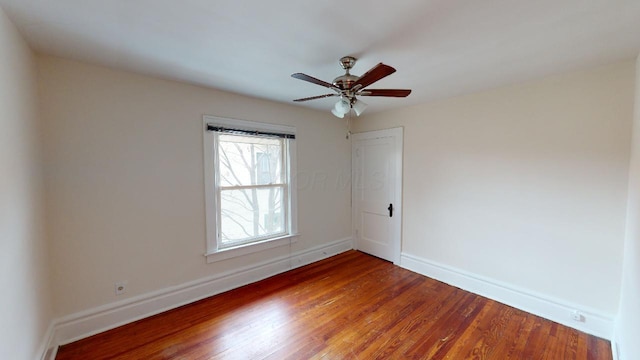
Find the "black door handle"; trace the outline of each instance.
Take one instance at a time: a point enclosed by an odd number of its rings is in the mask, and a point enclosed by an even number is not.
[[[389,211],[389,217],[392,217],[393,215],[393,205],[391,204],[388,205],[390,206],[386,209]]]

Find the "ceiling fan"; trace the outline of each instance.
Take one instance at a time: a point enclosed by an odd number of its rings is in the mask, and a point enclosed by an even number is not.
[[[300,102],[329,97],[339,96],[340,100],[336,104],[332,112],[337,117],[342,118],[353,109],[358,117],[364,111],[367,105],[355,96],[407,97],[412,91],[408,89],[366,89],[366,87],[387,76],[397,71],[393,67],[380,63],[375,66],[361,76],[352,75],[349,71],[355,64],[357,59],[350,56],[345,56],[338,61],[344,70],[345,68],[346,73],[334,79],[332,84],[302,73],[295,73],[291,75],[292,77],[331,89],[333,93],[297,99],[292,101]]]

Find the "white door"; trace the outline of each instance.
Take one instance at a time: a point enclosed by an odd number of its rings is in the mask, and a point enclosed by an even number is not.
[[[352,141],[352,160],[353,168],[352,197],[355,247],[359,250],[398,264],[400,259],[401,225],[402,151],[403,129],[399,128],[353,134]]]

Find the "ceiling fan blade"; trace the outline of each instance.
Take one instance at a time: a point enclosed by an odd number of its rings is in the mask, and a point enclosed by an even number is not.
[[[356,94],[362,96],[372,96],[395,97],[407,97],[411,93],[411,89],[370,89],[366,90],[363,90]]]
[[[300,102],[317,99],[329,97],[338,96],[338,94],[334,93],[330,94],[327,94],[316,96],[304,98],[296,99],[292,101],[296,102]]]
[[[379,63],[364,74],[350,87],[354,89],[357,85],[361,89],[362,89],[375,82],[395,72],[397,70],[392,67],[381,63]]]
[[[308,75],[301,73],[295,73],[291,75],[294,78],[312,83],[318,85],[323,86],[329,88],[336,89],[336,87],[332,84],[318,79]]]

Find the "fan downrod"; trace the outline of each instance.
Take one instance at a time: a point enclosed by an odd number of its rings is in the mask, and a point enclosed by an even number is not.
[[[356,58],[349,56],[345,56],[340,59],[339,62],[342,67],[346,72],[345,74],[337,77],[333,80],[333,85],[343,91],[347,91],[351,89],[353,83],[354,83],[360,78],[357,76],[351,75],[349,71],[355,64],[357,60]]]

